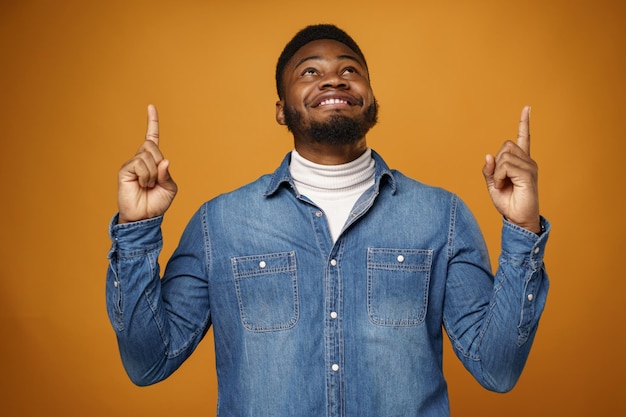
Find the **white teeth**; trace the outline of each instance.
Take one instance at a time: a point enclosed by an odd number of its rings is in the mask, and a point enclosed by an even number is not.
[[[336,104],[347,104],[349,103],[345,100],[339,99],[331,99],[333,98],[322,101],[320,104],[320,106]]]

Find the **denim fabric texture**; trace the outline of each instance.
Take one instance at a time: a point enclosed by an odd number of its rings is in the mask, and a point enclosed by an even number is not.
[[[118,226],[115,216],[109,228],[112,241],[106,291],[108,313],[116,334],[123,363],[132,381],[139,385],[153,384],[171,375],[193,351],[213,325],[218,383],[218,417],[338,417],[449,416],[447,388],[442,369],[444,329],[459,359],[480,384],[490,390],[504,392],[513,388],[526,362],[548,292],[548,280],[542,260],[551,225],[543,218],[544,233],[539,236],[503,220],[501,253],[497,273],[493,276],[485,243],[474,217],[458,196],[444,190],[422,184],[388,168],[378,153],[371,153],[376,163],[375,184],[360,197],[335,244],[331,239],[324,213],[296,190],[289,173],[289,153],[275,173],[203,204],[191,219],[161,278],[158,258],[162,246],[161,217]]]

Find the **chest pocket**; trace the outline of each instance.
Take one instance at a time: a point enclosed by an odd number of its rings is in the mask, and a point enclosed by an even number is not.
[[[369,248],[367,256],[367,308],[369,317],[372,323],[380,326],[397,327],[406,327],[418,325],[424,321],[427,311],[430,276],[433,250],[381,248]]]
[[[297,274],[295,252],[283,252],[259,255],[230,258],[233,272],[239,309],[242,322],[245,328],[251,331],[258,332],[285,330],[294,327],[299,317]]]

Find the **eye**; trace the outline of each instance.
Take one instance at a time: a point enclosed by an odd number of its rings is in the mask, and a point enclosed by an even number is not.
[[[310,68],[306,68],[301,72],[301,76],[308,76],[317,75],[318,73],[318,72],[315,68],[309,67]]]
[[[358,71],[353,67],[347,67],[341,72],[344,74],[358,74]]]

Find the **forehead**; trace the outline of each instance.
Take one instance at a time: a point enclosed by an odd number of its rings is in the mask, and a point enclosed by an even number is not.
[[[319,60],[352,60],[364,67],[366,66],[356,53],[346,45],[338,41],[327,39],[323,39],[310,42],[300,48],[291,58],[286,69],[294,70],[305,62]]]

